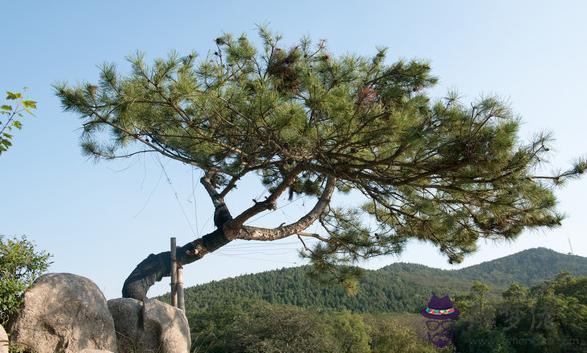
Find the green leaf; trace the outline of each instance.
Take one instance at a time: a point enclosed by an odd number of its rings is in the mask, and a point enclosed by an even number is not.
[[[16,120],[14,121],[13,122],[13,126],[18,129],[21,129],[22,127],[22,123],[20,121]]]
[[[10,100],[14,100],[22,98],[22,94],[17,92],[17,93],[12,92],[8,91],[7,94],[6,99]]]
[[[23,100],[22,103],[23,107],[32,109],[36,109],[36,101],[28,100]]]
[[[8,105],[2,105],[0,108],[0,109],[8,111],[12,111],[12,106]]]

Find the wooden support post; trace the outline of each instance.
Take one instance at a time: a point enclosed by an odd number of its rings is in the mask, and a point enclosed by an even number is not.
[[[172,236],[171,241],[171,297],[171,306],[177,307],[178,302],[177,291],[177,264],[176,249],[177,251],[176,242],[176,238]]]
[[[181,266],[177,266],[177,285],[176,283],[177,290],[177,296],[178,308],[179,308],[185,312],[185,300],[183,284],[183,271]]]

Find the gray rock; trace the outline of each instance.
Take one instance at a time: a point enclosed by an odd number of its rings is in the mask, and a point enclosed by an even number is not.
[[[105,350],[87,349],[85,349],[76,353],[113,353],[113,352]]]
[[[11,330],[11,344],[26,348],[37,353],[75,353],[85,349],[93,349],[117,352],[116,335],[114,329],[114,323],[109,311],[105,297],[96,285],[88,279],[80,276],[64,273],[45,274],[37,279],[24,295],[24,305]]]
[[[8,337],[6,332],[2,325],[0,325],[0,353],[8,353]]]
[[[191,345],[189,325],[186,317],[182,310],[157,300],[149,299],[144,302],[129,298],[121,298],[107,301],[115,324],[118,343],[119,353],[133,353],[137,352],[148,353],[189,353]]]

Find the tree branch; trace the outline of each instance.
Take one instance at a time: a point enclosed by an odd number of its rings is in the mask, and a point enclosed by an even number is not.
[[[207,172],[200,180],[201,183],[204,187],[210,197],[215,208],[220,206],[224,204],[224,201],[222,196],[218,193],[216,189],[213,185],[211,178],[212,176]]]
[[[250,226],[243,226],[241,231],[237,234],[236,239],[251,240],[268,241],[280,239],[296,234],[300,234],[301,233],[318,219],[328,205],[335,189],[336,179],[335,177],[328,177],[326,186],[322,194],[313,208],[296,222],[273,229]]]
[[[250,218],[263,211],[275,208],[275,204],[279,196],[290,186],[295,182],[299,173],[304,170],[305,166],[304,164],[298,164],[286,175],[284,176],[283,180],[267,198],[260,202],[256,202],[255,204],[244,211],[234,219],[230,226],[235,229],[239,228]]]

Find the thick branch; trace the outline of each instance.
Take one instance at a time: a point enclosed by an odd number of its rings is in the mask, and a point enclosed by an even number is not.
[[[335,189],[336,178],[332,177],[328,177],[325,189],[315,205],[310,211],[296,222],[273,229],[249,226],[243,226],[241,231],[237,235],[237,239],[248,240],[252,240],[269,241],[284,238],[302,232],[316,221],[324,211],[330,202],[333,193]]]

